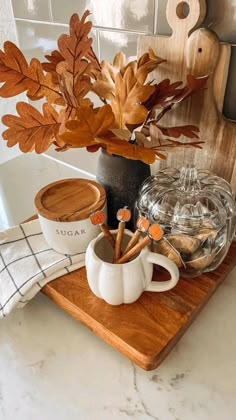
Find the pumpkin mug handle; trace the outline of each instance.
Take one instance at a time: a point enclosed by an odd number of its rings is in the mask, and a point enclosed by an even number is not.
[[[179,280],[179,271],[176,265],[176,264],[166,257],[162,255],[151,252],[149,252],[147,256],[146,261],[150,263],[159,265],[164,268],[170,273],[171,277],[172,278],[168,281],[157,282],[155,281],[151,281],[145,289],[147,291],[158,292],[162,292],[167,291],[175,287]]]

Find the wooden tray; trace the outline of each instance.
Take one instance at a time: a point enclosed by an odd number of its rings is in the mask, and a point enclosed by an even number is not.
[[[165,358],[196,318],[216,290],[236,264],[236,242],[234,242],[226,258],[222,264],[215,272],[206,274],[194,279],[181,279],[176,287],[170,291],[163,293],[144,292],[138,301],[130,305],[122,305],[118,307],[110,306],[98,298],[90,291],[87,281],[85,267],[51,282],[42,289],[43,293],[73,317],[84,324],[98,336],[142,368],[146,370],[155,369]],[[154,279],[165,280],[166,276],[163,272],[154,271]]]

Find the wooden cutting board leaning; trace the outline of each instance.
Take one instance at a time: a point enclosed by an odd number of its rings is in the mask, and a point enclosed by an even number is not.
[[[138,42],[138,56],[141,56],[150,46],[157,55],[167,60],[149,76],[157,83],[167,77],[172,81],[185,81],[188,74],[200,77],[209,74],[210,76],[207,89],[199,93],[173,110],[167,113],[162,120],[162,125],[175,126],[190,124],[199,126],[201,139],[205,142],[203,150],[189,149],[168,156],[167,162],[160,164],[167,166],[178,167],[192,162],[199,168],[208,169],[231,182],[234,192],[236,191],[236,124],[226,119],[221,113],[223,104],[228,74],[231,50],[230,44],[221,43],[215,33],[207,29],[202,28],[198,29],[203,21],[206,14],[206,0],[188,0],[184,1],[174,0],[168,0],[166,13],[168,22],[173,31],[172,36],[168,37],[163,36],[141,35]]]

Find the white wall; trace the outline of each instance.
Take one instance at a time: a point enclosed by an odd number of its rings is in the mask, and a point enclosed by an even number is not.
[[[14,18],[11,6],[11,2],[8,0],[0,0],[0,48],[2,49],[5,40],[10,40],[13,42],[17,42],[16,35],[16,30]],[[16,156],[20,153],[17,147],[11,149],[7,147],[5,142],[0,141],[0,164]],[[17,100],[14,98],[6,100],[0,97],[0,118],[1,116],[8,113],[13,114],[15,113],[15,106],[17,101],[20,101],[18,96]],[[1,123],[1,117],[0,120],[0,136],[6,127]]]

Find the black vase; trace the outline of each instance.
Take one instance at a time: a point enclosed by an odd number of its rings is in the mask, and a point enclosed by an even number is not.
[[[123,157],[114,155],[109,155],[102,149],[101,153],[98,160],[96,181],[101,184],[107,192],[107,200],[108,225],[113,228],[117,228],[118,224],[116,216],[118,210],[126,206],[132,211],[132,220],[126,225],[129,230],[134,230],[134,207],[138,194],[139,188],[145,179],[150,176],[150,166],[140,161],[127,159]]]

